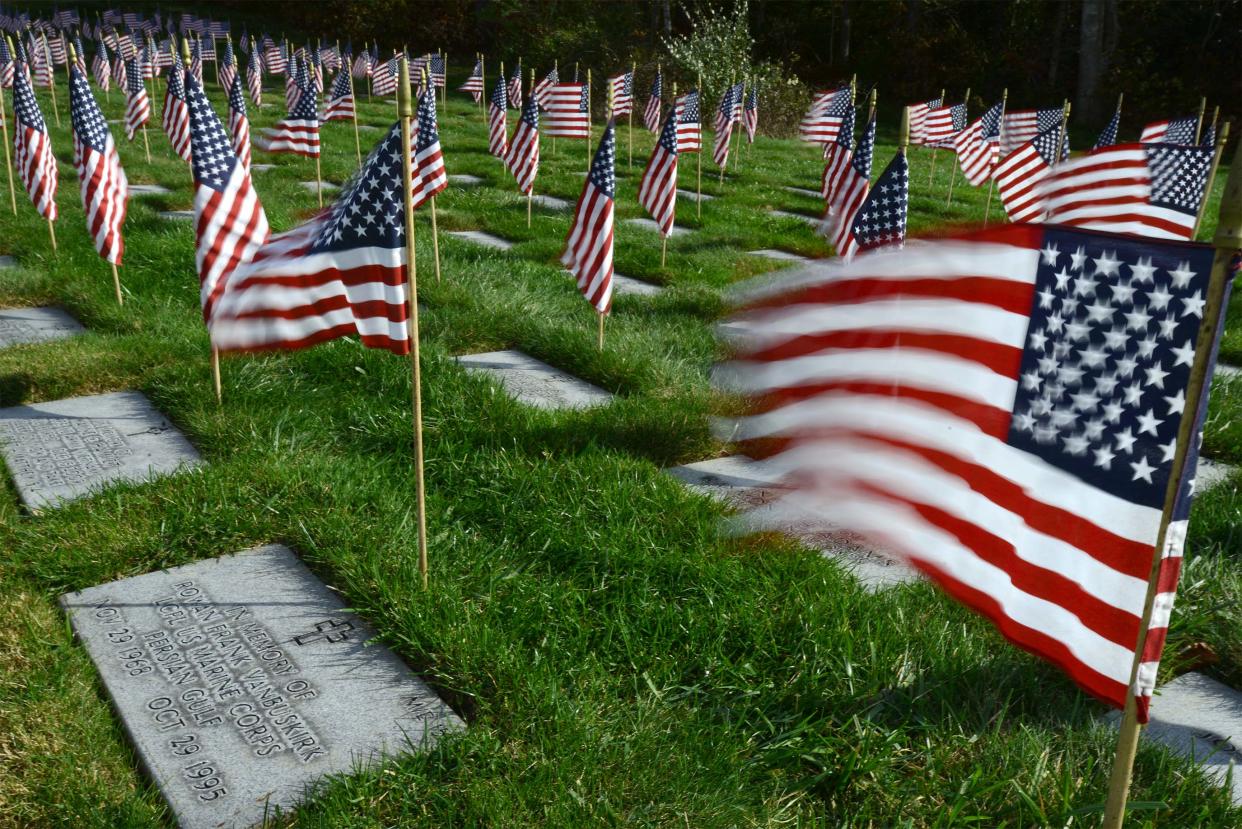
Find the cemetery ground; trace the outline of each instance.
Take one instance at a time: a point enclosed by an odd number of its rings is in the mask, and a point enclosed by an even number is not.
[[[112,124],[131,183],[161,183],[170,194],[131,195],[119,308],[108,271],[85,234],[63,95],[60,129],[41,91],[60,165],[58,253],[51,253],[46,227],[20,192],[16,219],[4,203],[0,250],[17,264],[0,270],[0,307],[59,306],[87,329],[68,340],[0,348],[0,407],[129,389],[143,394],[192,441],[205,463],[141,485],[125,484],[37,515],[24,511],[6,474],[0,512],[0,826],[148,827],[173,825],[156,786],[142,775],[92,664],[55,601],[61,593],[273,542],[288,545],[468,722],[434,749],[329,781],[278,826],[775,826],[824,819],[835,826],[1093,825],[1102,804],[1116,733],[1101,724],[1104,708],[1075,689],[1056,669],[1011,647],[984,622],[922,582],[868,591],[837,563],[782,537],[730,538],[719,531],[726,506],[685,489],[663,469],[728,453],[709,426],[730,405],[711,390],[709,367],[725,353],[712,336],[732,282],[789,264],[746,254],[763,248],[822,258],[831,251],[805,222],[767,212],[816,213],[818,200],[786,188],[817,188],[822,161],[810,145],[761,137],[720,184],[709,155],[704,159],[702,216],[683,198],[663,269],[658,235],[622,221],[642,215],[635,192],[653,137],[636,125],[631,168],[624,122],[619,128],[617,272],[664,287],[657,295],[618,295],[600,352],[594,315],[557,262],[571,213],[535,205],[532,228],[510,177],[489,154],[482,112],[454,91],[439,119],[448,172],[482,178],[476,185],[454,184],[438,199],[442,279],[435,278],[428,209],[417,216],[431,584],[423,592],[417,570],[408,360],[343,339],[299,352],[224,357],[224,405],[215,403],[194,267],[193,226],[158,213],[192,208],[191,176],[158,127],[159,91],[150,136],[153,163]],[[1196,503],[1163,677],[1192,667],[1242,689],[1242,572],[1236,535],[1242,500],[1235,475]],[[1190,763],[1145,744],[1137,758],[1132,826],[1238,826],[1242,813]],[[455,355],[516,348],[614,394],[603,406],[546,411],[516,402],[484,377],[464,371]],[[986,191],[958,183],[945,206],[952,157],[940,152],[929,188],[929,150],[912,149],[911,231],[982,220]],[[255,151],[255,184],[274,230],[291,228],[316,210],[313,161]],[[1203,452],[1219,462],[1242,464],[1242,379],[1216,381]],[[575,201],[588,163],[584,142],[545,139],[536,192]],[[323,178],[341,184],[356,167],[351,124],[324,125]],[[1221,358],[1242,365],[1242,297],[1235,297]],[[882,100],[877,173],[894,153],[896,106]],[[395,118],[395,106],[361,95],[360,122],[385,129]],[[284,113],[278,90],[250,115],[255,133]],[[514,243],[502,252],[443,232],[479,229]],[[681,188],[694,190],[694,156],[682,157]],[[109,118],[122,117],[122,95],[100,101]],[[220,112],[224,101],[209,72],[208,92]],[[1205,222],[1212,230],[1223,170]],[[363,153],[383,133],[363,129]]]

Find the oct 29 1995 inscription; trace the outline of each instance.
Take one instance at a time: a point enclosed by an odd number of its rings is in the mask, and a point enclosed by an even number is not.
[[[345,772],[391,755],[428,749],[442,733],[463,727],[454,712],[388,648],[369,641],[375,633],[285,547],[274,545],[105,584],[63,596],[61,601],[94,663],[147,771],[157,783],[183,829],[239,829],[257,824],[276,807],[291,808],[325,775]]]

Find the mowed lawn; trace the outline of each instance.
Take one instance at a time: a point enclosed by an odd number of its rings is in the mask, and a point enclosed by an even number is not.
[[[0,202],[0,253],[16,256],[20,267],[0,271],[0,306],[61,305],[89,329],[84,337],[0,350],[0,406],[135,388],[184,430],[207,464],[142,486],[121,486],[36,517],[23,511],[5,474],[0,511],[0,826],[172,827],[157,788],[141,774],[90,662],[55,603],[59,593],[271,542],[287,543],[445,697],[470,727],[432,751],[332,781],[277,827],[599,826],[740,827],[823,823],[835,826],[1093,826],[1101,809],[1115,741],[1098,705],[1054,669],[1010,647],[985,623],[922,583],[868,593],[834,562],[777,537],[738,539],[720,535],[723,506],[687,491],[660,470],[729,451],[712,436],[709,418],[729,405],[712,391],[708,370],[724,353],[712,335],[730,284],[777,266],[745,251],[771,247],[822,258],[832,251],[804,222],[767,215],[768,208],[815,214],[818,200],[784,189],[819,186],[819,150],[799,142],[761,138],[720,184],[708,153],[701,178],[710,202],[680,201],[678,223],[694,232],[670,241],[664,268],[657,235],[619,220],[641,215],[635,191],[653,137],[635,126],[632,168],[627,163],[628,129],[619,126],[617,271],[668,287],[659,297],[618,296],[601,353],[593,314],[557,263],[570,213],[535,207],[532,228],[511,179],[489,154],[482,112],[453,91],[439,122],[449,173],[481,176],[482,186],[452,186],[439,200],[439,230],[481,229],[517,243],[504,253],[441,234],[442,280],[435,279],[429,211],[420,210],[418,236],[431,585],[424,593],[417,571],[408,361],[345,339],[300,352],[225,358],[223,406],[215,402],[199,305],[191,223],[162,220],[156,211],[192,207],[190,175],[158,127],[160,85],[150,137],[153,163],[113,125],[130,181],[164,184],[172,196],[130,198],[121,308],[83,226],[61,75],[59,129],[47,93],[39,93],[61,164],[59,253],[51,253],[46,227],[20,191],[17,218]],[[1201,668],[1242,689],[1242,569],[1234,552],[1241,499],[1235,478],[1199,499],[1164,669],[1169,677],[1190,645],[1204,641],[1220,660]],[[610,404],[587,412],[544,412],[524,407],[453,362],[455,354],[516,347],[617,394]],[[1242,812],[1188,764],[1144,747],[1135,770],[1133,826],[1242,826]],[[987,193],[957,182],[951,207],[945,204],[952,158],[941,152],[929,186],[929,151],[912,149],[911,231],[982,220]],[[274,230],[289,229],[316,210],[312,161],[256,152],[255,183]],[[1218,460],[1242,463],[1242,383],[1215,388],[1204,451]],[[575,200],[589,156],[582,141],[545,141],[537,192]],[[325,125],[323,177],[342,183],[356,166],[352,125]],[[882,128],[875,175],[895,153],[896,106],[881,99]],[[1242,364],[1242,299],[1236,300],[1223,354]],[[363,98],[361,122],[386,130],[396,107]],[[256,132],[284,111],[279,91],[251,118]],[[693,190],[696,159],[685,156],[680,180]],[[124,111],[116,91],[102,105],[112,119]],[[209,82],[208,94],[223,113],[223,94]],[[383,133],[362,131],[363,151]]]

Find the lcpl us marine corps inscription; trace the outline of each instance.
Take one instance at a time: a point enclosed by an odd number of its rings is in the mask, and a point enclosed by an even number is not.
[[[107,584],[61,597],[79,636],[85,644],[145,764],[184,827],[249,826],[262,818],[265,806],[292,806],[317,779],[393,753],[424,748],[443,732],[461,725],[455,715],[386,647],[363,644],[375,635],[362,620],[344,610],[340,601],[284,547],[272,546]]]

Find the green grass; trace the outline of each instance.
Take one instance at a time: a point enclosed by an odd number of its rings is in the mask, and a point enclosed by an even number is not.
[[[656,234],[618,223],[617,270],[670,288],[657,298],[618,297],[603,353],[596,350],[594,315],[556,263],[570,215],[536,208],[532,229],[511,181],[488,154],[480,113],[454,94],[440,125],[450,172],[481,175],[485,186],[451,189],[438,200],[440,229],[481,228],[519,243],[504,254],[442,237],[443,281],[434,280],[428,216],[419,217],[431,590],[422,592],[416,570],[408,362],[343,340],[300,352],[224,360],[224,406],[215,403],[198,301],[191,224],[160,221],[156,210],[191,206],[188,171],[156,127],[148,166],[138,143],[121,147],[130,180],[166,184],[173,196],[132,199],[126,230],[125,307],[116,307],[109,273],[84,234],[67,126],[52,131],[62,164],[60,252],[50,253],[45,226],[26,202],[0,218],[0,252],[17,256],[22,267],[0,273],[0,305],[60,304],[90,330],[79,339],[0,350],[0,405],[130,388],[142,391],[188,435],[208,462],[197,470],[138,486],[121,486],[35,518],[21,511],[6,476],[0,503],[0,826],[146,827],[174,825],[153,785],[142,777],[89,661],[54,604],[59,593],[269,542],[288,543],[469,721],[469,729],[430,753],[331,781],[283,825],[302,827],[473,826],[978,826],[1093,825],[1103,801],[1114,736],[1098,724],[1103,708],[1074,689],[1056,670],[1006,645],[987,624],[922,583],[869,594],[832,562],[779,538],[726,539],[717,532],[723,508],[680,488],[660,468],[728,451],[711,437],[707,419],[720,407],[707,376],[720,351],[711,334],[727,285],[776,265],[743,252],[766,247],[825,257],[831,250],[802,222],[766,216],[766,208],[813,212],[817,202],[782,188],[816,186],[821,162],[813,147],[763,138],[722,185],[704,168],[702,217],[682,201],[678,223],[698,232],[672,241],[662,269]],[[1242,574],[1233,552],[1240,497],[1234,479],[1198,502],[1167,663],[1194,641],[1207,641],[1221,659],[1207,670],[1242,688]],[[528,352],[618,394],[610,405],[582,413],[526,409],[454,364],[453,354],[514,347]],[[1242,814],[1191,766],[1147,746],[1140,751],[1132,799],[1143,808],[1131,825],[1235,826]],[[929,189],[927,151],[913,150],[912,230],[981,220],[986,194],[957,183],[952,207],[944,205],[950,158],[942,153]],[[278,168],[254,175],[274,229],[287,229],[316,208],[308,160],[255,153]],[[1242,385],[1217,388],[1204,446],[1210,455],[1242,463]],[[537,191],[574,200],[587,162],[582,142],[546,142]],[[341,183],[355,166],[351,127],[325,125],[324,178]],[[633,169],[620,168],[618,218],[637,217],[636,182],[652,138],[636,128]],[[1242,356],[1242,306],[1236,302],[1224,353]],[[377,102],[362,105],[363,121],[385,126],[394,114]],[[892,134],[881,134],[876,172],[894,153]],[[271,106],[253,117],[255,130],[276,120]],[[693,186],[693,159],[685,159],[681,180]],[[119,118],[119,95],[104,110]]]

